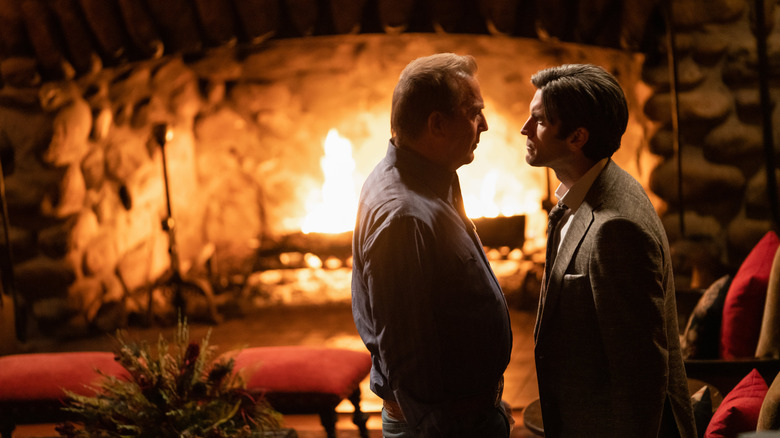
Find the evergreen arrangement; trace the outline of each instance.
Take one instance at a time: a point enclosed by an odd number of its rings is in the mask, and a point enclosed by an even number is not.
[[[78,416],[80,424],[69,422],[58,425],[56,429],[60,436],[70,437],[207,438],[234,437],[258,437],[279,429],[281,425],[281,416],[264,400],[249,393],[241,376],[234,372],[233,358],[213,360],[215,348],[208,345],[210,330],[201,343],[190,343],[186,321],[180,320],[172,346],[160,335],[155,354],[146,342],[129,342],[125,333],[119,331],[116,337],[119,346],[116,359],[126,370],[126,376],[118,377],[104,374],[98,370],[102,377],[93,397],[68,392],[65,410]]]

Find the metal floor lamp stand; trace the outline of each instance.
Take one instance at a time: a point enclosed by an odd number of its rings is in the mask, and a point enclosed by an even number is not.
[[[164,275],[150,286],[148,298],[148,308],[147,325],[154,321],[153,306],[154,291],[161,291],[164,297],[171,300],[180,317],[189,316],[205,320],[210,323],[218,323],[221,319],[214,302],[212,287],[206,280],[185,277],[181,272],[180,264],[175,235],[175,224],[172,214],[171,203],[169,191],[169,180],[166,157],[165,146],[171,135],[167,124],[158,124],[153,126],[152,131],[153,137],[161,149],[167,214],[162,221],[162,229],[167,232],[169,240],[168,245],[168,251],[170,258],[170,267]]]

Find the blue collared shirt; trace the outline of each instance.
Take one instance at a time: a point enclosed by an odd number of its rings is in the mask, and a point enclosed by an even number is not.
[[[512,334],[505,298],[488,262],[472,222],[465,215],[457,174],[439,167],[410,151],[397,148],[390,142],[386,156],[375,168],[363,186],[353,243],[352,308],[357,330],[372,356],[370,387],[380,398],[399,402],[409,425],[416,427],[425,421],[440,421],[447,403],[494,389],[510,360]]]

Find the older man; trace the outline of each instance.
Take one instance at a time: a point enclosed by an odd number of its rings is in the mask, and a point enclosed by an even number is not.
[[[439,53],[412,61],[403,71],[393,94],[391,121],[392,137],[385,156],[365,182],[361,195],[353,245],[353,311],[356,327],[372,356],[371,389],[384,400],[383,427],[384,437],[455,437],[509,437],[511,417],[501,403],[503,373],[510,359],[512,339],[509,317],[503,293],[489,265],[472,222],[466,217],[456,169],[471,162],[482,132],[488,130],[473,57]]]

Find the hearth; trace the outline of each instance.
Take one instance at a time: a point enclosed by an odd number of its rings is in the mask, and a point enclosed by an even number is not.
[[[221,317],[250,313],[258,307],[341,304],[350,301],[350,231],[354,224],[354,200],[366,175],[385,153],[389,136],[390,96],[401,69],[413,58],[439,51],[470,53],[477,58],[489,129],[482,135],[474,163],[459,170],[467,213],[474,219],[502,285],[515,303],[532,302],[546,227],[543,204],[553,188],[544,169],[530,168],[524,161],[525,138],[520,133],[533,89],[527,78],[544,65],[588,60],[609,67],[625,84],[640,84],[641,57],[619,51],[496,36],[406,34],[398,35],[345,35],[272,41],[254,48],[221,47],[194,57],[175,55],[120,65],[71,81],[46,83],[42,88],[7,96],[0,115],[9,129],[0,147],[13,147],[15,171],[7,178],[16,276],[31,328],[64,336],[112,330],[134,321],[148,321],[149,291],[171,268],[168,233],[160,225],[167,215],[162,153],[152,127],[168,126],[165,153],[179,267],[187,277],[204,281],[213,289],[213,302]],[[634,119],[616,160],[643,180],[653,162],[644,148],[641,121]],[[152,309],[162,315],[176,313],[169,299],[154,290]],[[631,94],[632,114],[641,115],[641,96]]]

